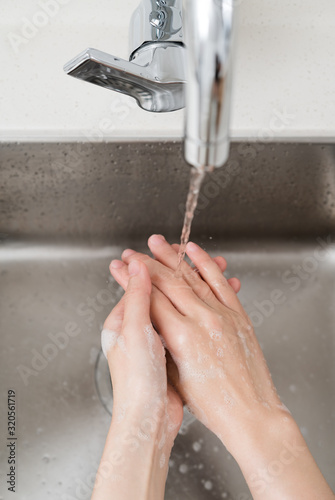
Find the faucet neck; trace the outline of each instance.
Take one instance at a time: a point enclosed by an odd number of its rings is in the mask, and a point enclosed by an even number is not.
[[[229,152],[229,120],[231,97],[233,13],[233,0],[184,0],[184,20],[185,38],[187,50],[186,120],[185,141],[185,158],[194,167],[214,167],[221,166],[226,162]]]

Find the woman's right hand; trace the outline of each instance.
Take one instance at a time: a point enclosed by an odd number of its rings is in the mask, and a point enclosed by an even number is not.
[[[128,281],[128,266],[134,259],[143,261],[147,265],[153,286],[151,298],[151,318],[156,328],[161,335],[174,361],[172,381],[196,417],[218,436],[232,454],[240,466],[255,500],[300,500],[334,500],[334,496],[313,459],[297,426],[289,412],[279,399],[250,321],[236,295],[239,288],[238,280],[227,281],[222,272],[223,265],[213,259],[197,245],[189,242],[186,252],[197,268],[197,273],[183,261],[181,278],[175,276],[178,260],[176,248],[171,247],[162,236],[153,235],[149,240],[149,246],[155,259],[128,249],[122,255],[123,261],[112,261],[110,269],[115,279],[126,289]]]
[[[124,264],[112,262],[111,271],[114,277],[124,288],[128,284],[127,265],[134,259],[143,261],[148,268],[154,288],[152,293],[151,316],[156,328],[162,336],[178,370],[173,377],[174,384],[191,410],[200,421],[219,436],[229,450],[233,452],[236,439],[242,432],[247,433],[254,425],[257,429],[261,422],[273,416],[289,417],[289,413],[282,405],[272,382],[271,377],[253,329],[247,315],[242,307],[232,286],[228,283],[219,266],[208,254],[195,244],[188,244],[186,252],[197,268],[197,273],[183,262],[181,278],[174,276],[178,261],[176,250],[170,246],[163,237],[155,235],[149,239],[149,246],[155,258],[128,250],[123,253],[122,257]]]

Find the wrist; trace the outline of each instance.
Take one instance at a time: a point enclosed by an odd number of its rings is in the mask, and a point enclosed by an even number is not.
[[[297,425],[292,416],[284,412],[278,412],[265,419],[259,420],[258,428],[254,428],[248,433],[244,444],[240,447],[240,451],[234,455],[248,484],[253,498],[259,500],[280,500],[284,498],[309,498],[314,500],[318,498],[333,499],[334,497],[322,474],[318,468]]]
[[[243,466],[254,465],[264,459],[270,459],[280,453],[287,442],[293,442],[298,441],[306,446],[305,442],[295,421],[290,413],[286,410],[281,409],[268,411],[261,411],[255,414],[234,423],[234,432],[231,437],[231,446],[227,445],[229,450],[241,467]],[[239,436],[237,440],[235,436]]]
[[[286,450],[290,449],[292,452],[292,446],[296,447],[296,454],[307,449],[306,444],[295,421],[289,413],[277,412],[268,416],[261,418],[247,430],[245,441],[246,445],[242,453],[236,452],[235,455],[241,467],[247,470],[249,465],[252,470],[257,464],[260,466],[270,461],[286,455]],[[250,456],[254,457],[251,465],[250,461]]]
[[[163,420],[152,414],[148,416],[142,412],[140,417],[135,411],[128,413],[120,423],[116,411],[113,416],[105,447],[99,468],[95,488],[96,498],[104,498],[100,493],[104,491],[115,491],[115,485],[119,494],[115,496],[115,500],[126,500],[136,498],[140,500],[154,500],[163,499],[169,459],[174,440],[166,431]]]
[[[305,461],[306,457],[311,455],[296,423],[291,415],[284,411],[277,411],[267,415],[259,415],[255,422],[241,430],[240,436],[231,452],[238,464],[255,499],[280,499],[286,497],[286,493],[292,489],[291,483],[295,483],[295,478],[299,477],[299,464]],[[295,498],[290,495],[286,498]]]
[[[133,406],[126,409],[126,411],[119,411],[119,407],[114,407],[111,425],[110,429],[110,433],[121,447],[128,447],[130,451],[135,451],[143,446],[148,450],[158,448],[159,450],[165,447],[171,449],[178,430],[177,426],[174,426],[170,420],[167,411],[165,402],[160,400],[154,405],[150,405]]]

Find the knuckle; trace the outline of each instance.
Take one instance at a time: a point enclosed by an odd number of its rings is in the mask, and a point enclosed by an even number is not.
[[[176,346],[178,350],[184,352],[185,347],[189,347],[190,339],[190,338],[186,330],[184,331],[182,330],[178,335],[176,339]]]
[[[210,329],[213,330],[219,330],[223,328],[224,323],[224,319],[222,315],[215,311],[204,308],[202,312],[202,323],[205,327]]]
[[[214,295],[211,289],[206,285],[202,285],[201,290],[201,296],[202,300],[208,303],[209,302],[213,301]]]

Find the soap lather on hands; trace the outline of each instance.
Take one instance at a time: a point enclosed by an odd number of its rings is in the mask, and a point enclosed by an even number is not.
[[[105,322],[104,342],[110,341],[108,355],[115,397],[111,433],[122,414],[137,422],[158,405],[161,410],[157,426],[150,439],[164,473],[152,475],[156,481],[148,480],[147,490],[152,492],[136,498],[163,498],[167,470],[165,458],[171,449],[182,420],[182,401],[187,404],[196,417],[207,427],[216,434],[238,462],[255,499],[266,500],[287,498],[326,499],[334,497],[313,459],[297,426],[289,412],[279,399],[251,323],[236,294],[240,288],[239,279],[226,280],[223,274],[227,264],[222,257],[212,258],[193,242],[187,245],[187,254],[196,267],[197,272],[186,263],[182,262],[182,276],[177,278],[175,272],[178,262],[178,245],[170,246],[162,236],[154,235],[149,240],[149,247],[155,258],[129,250],[123,252],[121,260],[112,261],[110,268],[113,277],[128,292]],[[265,479],[260,471],[292,452],[293,461],[287,459],[282,474]],[[136,293],[131,277],[133,265],[139,266],[141,279]],[[131,310],[131,305],[142,286],[146,298]],[[168,381],[160,336],[168,351],[168,374],[171,386]],[[156,452],[163,440],[166,444],[163,455]],[[106,443],[105,454],[109,447],[114,442],[112,438]],[[114,333],[115,329],[123,333],[124,340]],[[116,496],[123,499],[131,498],[131,492],[128,496]],[[151,319],[160,338],[152,328]],[[100,500],[106,497],[94,496]]]
[[[287,415],[276,393],[264,358],[247,315],[243,309],[233,288],[227,281],[218,265],[199,247],[193,243],[188,243],[187,252],[199,272],[194,271],[187,263],[183,263],[181,279],[174,276],[178,260],[176,251],[158,234],[149,239],[149,247],[155,258],[127,250],[122,255],[124,266],[115,268],[115,260],[110,268],[115,279],[125,288],[127,287],[128,264],[136,260],[146,263],[153,285],[151,304],[151,318],[158,331],[162,336],[178,370],[178,377],[174,377],[174,384],[184,400],[198,419],[220,437],[229,450],[234,451],[234,428],[237,433],[257,415],[257,422],[263,414],[268,415],[273,411]]]

